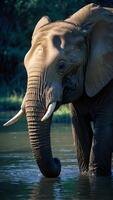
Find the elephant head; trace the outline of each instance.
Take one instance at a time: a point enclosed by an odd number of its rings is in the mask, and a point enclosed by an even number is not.
[[[27,90],[21,109],[17,115],[6,124],[7,125],[14,123],[25,111],[27,117],[30,140],[36,161],[43,175],[47,177],[56,177],[60,174],[61,166],[60,161],[52,156],[50,137],[50,130],[52,115],[58,103],[70,102],[75,99],[77,99],[83,94],[83,88],[85,89],[88,96],[93,96],[99,92],[113,77],[113,68],[111,67],[113,64],[113,42],[111,44],[111,38],[113,40],[113,36],[111,33],[111,25],[113,24],[111,18],[111,12],[102,10],[101,14],[99,16],[98,8],[94,4],[90,4],[82,10],[77,12],[65,21],[51,22],[48,17],[43,17],[36,26],[32,38],[32,44],[30,49],[25,57],[25,65],[28,76]],[[85,32],[83,31],[84,27],[87,28]]]

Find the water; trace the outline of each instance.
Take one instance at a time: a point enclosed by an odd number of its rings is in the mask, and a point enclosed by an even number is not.
[[[79,173],[77,162],[71,131],[71,126],[63,124],[57,124],[52,126],[52,147],[54,155],[60,158],[62,165],[62,169],[61,174],[58,178],[52,179],[48,179],[43,177],[38,168],[35,162],[31,152],[31,148],[29,144],[28,136],[27,132],[27,128],[25,120],[21,120],[16,124],[8,128],[0,127],[0,200],[89,200],[87,199],[96,200],[113,200],[113,177],[109,178],[105,177],[103,178],[99,178],[84,176],[80,176]],[[12,113],[2,113],[0,116],[0,124],[6,121]]]

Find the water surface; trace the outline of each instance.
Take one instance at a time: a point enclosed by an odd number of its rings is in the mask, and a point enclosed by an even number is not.
[[[79,173],[76,156],[75,149],[73,145],[73,140],[71,132],[71,125],[61,124],[53,124],[51,133],[52,139],[52,147],[54,156],[60,158],[62,165],[62,169],[61,173],[59,177],[54,179],[48,179],[43,177],[38,168],[32,155],[28,137],[27,128],[25,120],[21,120],[13,126],[6,128],[0,126],[0,200],[89,200],[87,199],[96,200],[113,200],[113,177],[109,178],[106,177],[102,178],[89,177],[85,176],[80,176]],[[0,118],[0,125],[8,119],[14,113],[1,113]]]

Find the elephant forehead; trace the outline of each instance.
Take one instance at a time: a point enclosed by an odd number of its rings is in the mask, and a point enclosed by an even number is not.
[[[55,36],[55,35],[59,36],[63,36],[68,35],[78,34],[80,29],[78,28],[80,27],[76,26],[73,24],[65,22],[53,22],[55,23],[51,23],[47,25],[46,25],[39,30],[37,37],[37,39],[42,38],[51,38]]]
[[[74,30],[76,26],[74,24],[63,21],[56,21],[58,22],[53,22],[42,27],[41,27],[39,31],[41,32],[46,31],[56,30],[57,32],[57,30],[60,31],[58,30],[62,31],[66,29],[68,30],[69,29],[73,30],[73,28]]]

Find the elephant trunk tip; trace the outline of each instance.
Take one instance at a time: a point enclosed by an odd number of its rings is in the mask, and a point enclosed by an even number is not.
[[[39,165],[39,167],[43,175],[47,178],[55,178],[59,176],[61,171],[61,164],[59,159],[57,158],[53,158],[52,164],[51,164],[48,166],[44,166],[44,170],[42,167],[42,166]]]

